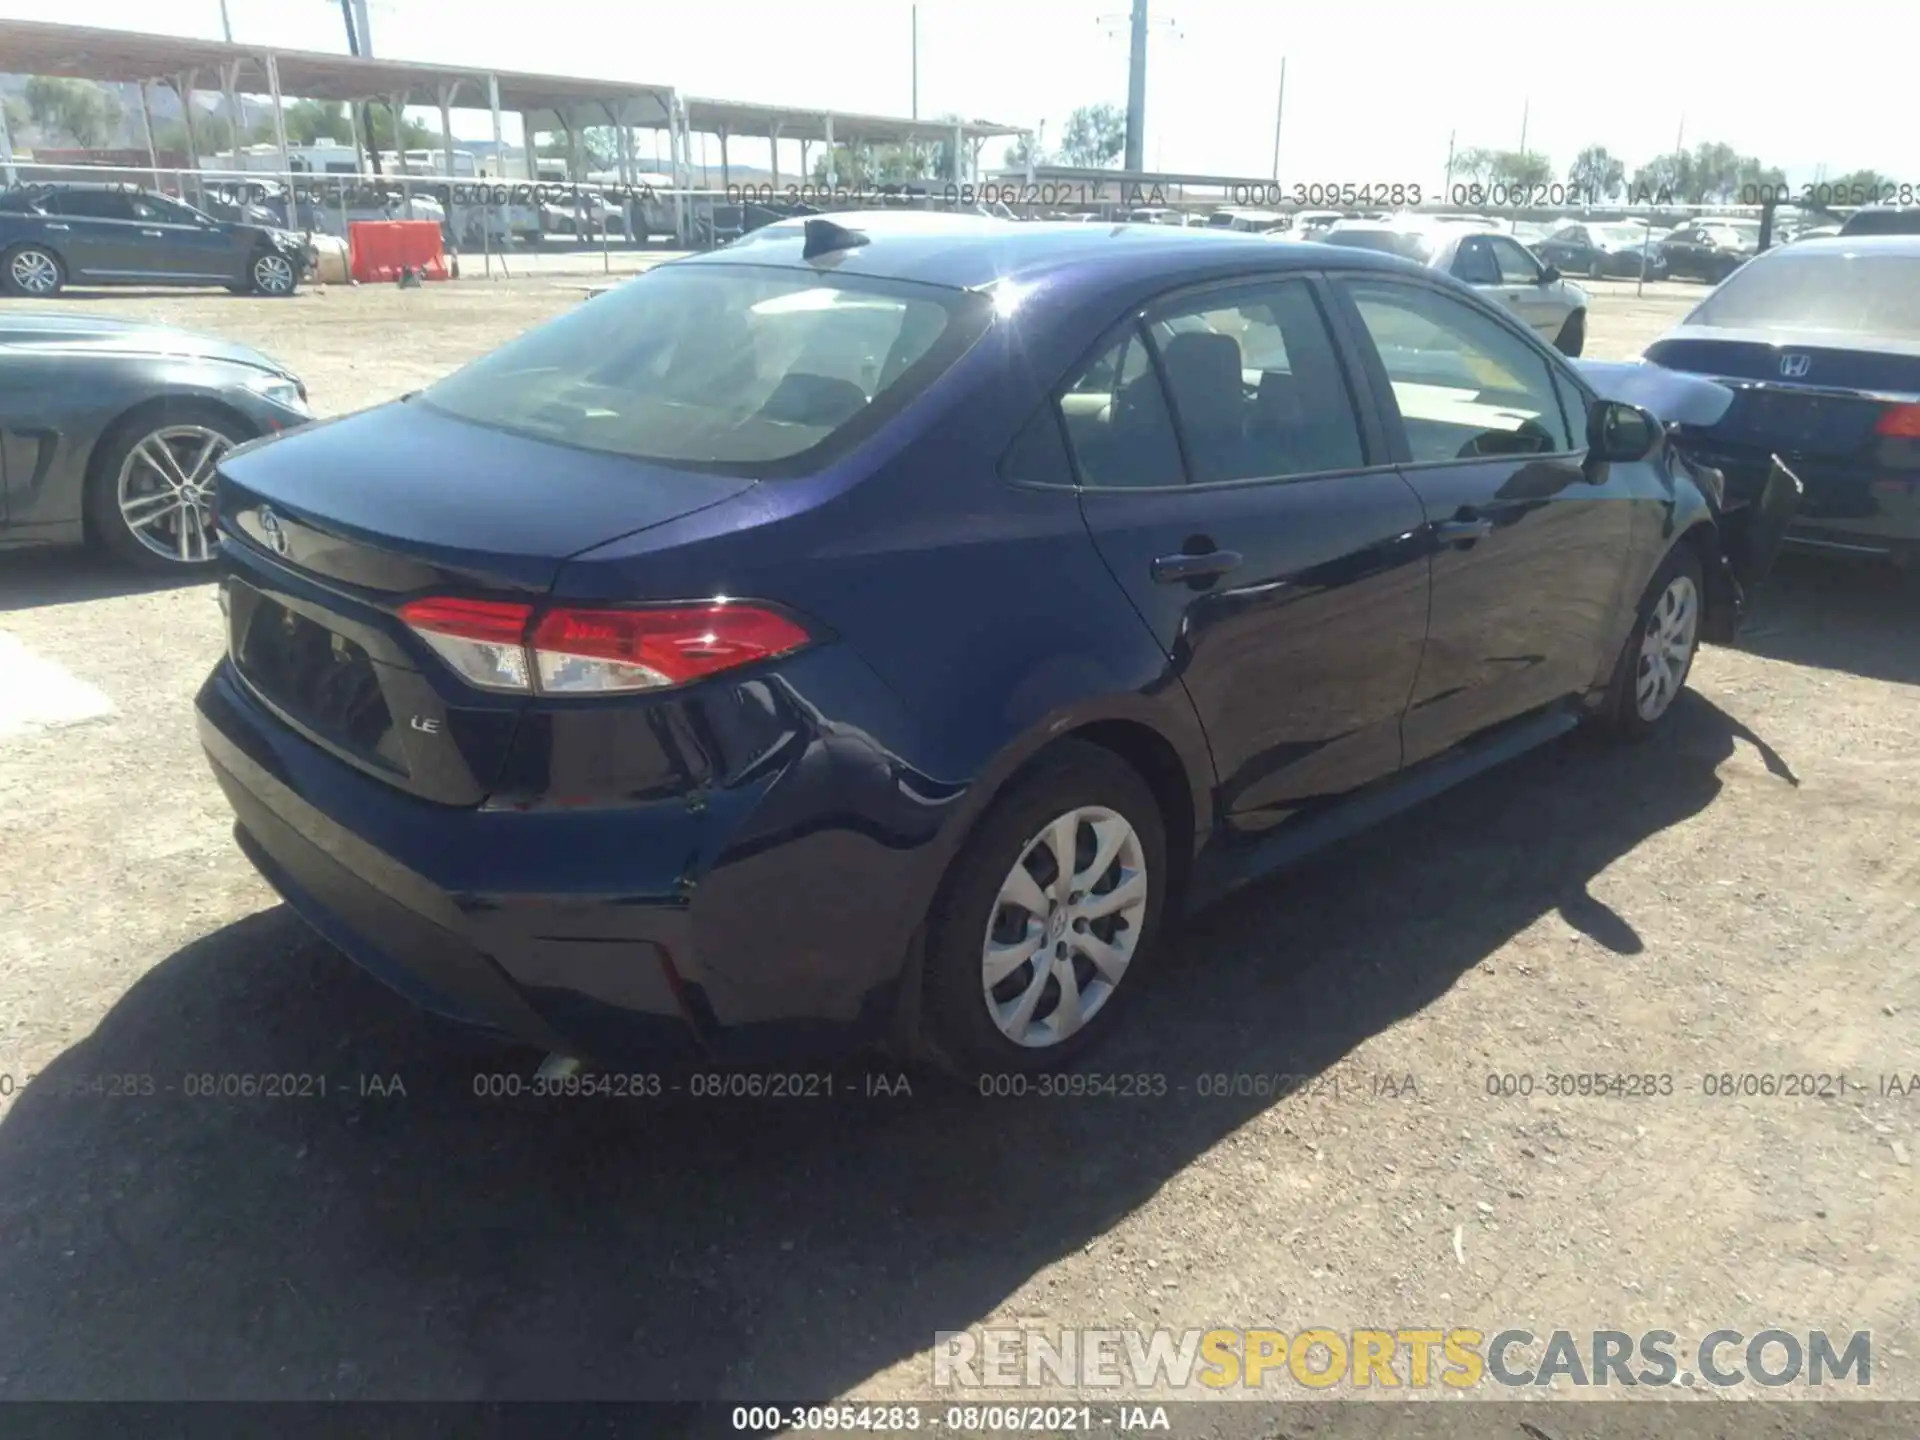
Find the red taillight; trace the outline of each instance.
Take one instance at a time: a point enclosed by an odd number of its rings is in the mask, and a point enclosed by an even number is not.
[[[1891,406],[1883,411],[1875,427],[1876,435],[1887,438],[1920,439],[1920,404],[1900,404]]]
[[[483,689],[568,695],[619,693],[684,685],[728,669],[793,652],[813,639],[804,627],[779,612],[749,604],[722,601],[695,605],[621,610],[557,608],[536,615],[530,605],[433,597],[404,605],[400,617],[467,681]]]
[[[611,610],[557,609],[542,616],[535,627],[532,642],[540,690],[552,694],[646,689],[687,684],[718,672],[788,653],[809,643],[808,631],[780,613],[746,604],[714,603],[696,606],[653,609]]]

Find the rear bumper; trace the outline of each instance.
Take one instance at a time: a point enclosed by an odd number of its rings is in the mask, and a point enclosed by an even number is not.
[[[1787,547],[1796,551],[1901,558],[1920,553],[1920,472],[1864,469],[1857,465],[1786,454],[1786,460],[1805,483],[1806,493],[1785,538]],[[1692,453],[1725,471],[1731,485],[1758,484],[1770,465],[1767,455],[1754,452],[1715,454],[1694,446]]]
[[[223,660],[196,700],[200,737],[216,778],[233,806],[240,848],[293,909],[347,956],[422,1009],[545,1049],[605,1062],[665,1059],[744,1064],[843,1053],[887,1036],[906,950],[899,929],[916,898],[906,870],[860,866],[859,842],[825,829],[769,850],[760,836],[769,812],[818,794],[845,794],[845,778],[818,764],[691,805],[680,799],[618,807],[529,812],[442,806],[411,796],[340,761],[280,723]],[[898,895],[900,916],[859,915],[853,896]]]

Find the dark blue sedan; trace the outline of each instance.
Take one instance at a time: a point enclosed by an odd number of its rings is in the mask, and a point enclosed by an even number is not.
[[[402,401],[308,429],[230,459],[218,491],[230,649],[199,694],[200,731],[247,854],[297,911],[353,958],[426,1008],[594,1063],[660,1057],[741,1064],[879,1043],[968,1074],[1055,1066],[1100,1037],[1149,983],[1159,938],[1181,912],[1588,719],[1633,736],[1666,720],[1701,639],[1727,639],[1792,507],[1783,476],[1742,498],[1682,458],[1661,418],[1602,395],[1573,364],[1455,281],[1375,253],[1198,231],[855,214],[774,225],[736,246],[654,269]],[[1665,381],[1695,410],[1725,390],[1650,367],[1621,367]]]

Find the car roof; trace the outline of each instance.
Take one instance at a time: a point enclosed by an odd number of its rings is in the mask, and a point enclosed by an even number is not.
[[[981,289],[1002,281],[1019,281],[1064,269],[1124,273],[1131,279],[1177,281],[1199,269],[1231,268],[1239,261],[1260,269],[1310,268],[1327,263],[1328,248],[1291,241],[1275,241],[1266,235],[1205,227],[1061,222],[1014,222],[919,212],[906,225],[907,213],[857,212],[820,217],[868,236],[867,243],[805,260],[803,221],[780,221],[720,249],[669,263],[674,265],[747,264],[816,269],[963,289]],[[1341,265],[1395,267],[1389,258],[1344,249]]]
[[[1796,242],[1791,248],[1794,255],[1884,255],[1920,257],[1920,234],[1887,234],[1846,236],[1836,235],[1812,237]]]

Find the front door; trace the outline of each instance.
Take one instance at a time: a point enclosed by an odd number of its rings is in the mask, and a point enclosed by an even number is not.
[[[241,277],[234,232],[162,197],[137,196],[133,198],[135,222],[144,265],[162,277],[175,281],[232,282]]]
[[[1386,456],[1384,436],[1332,341],[1319,282],[1294,276],[1235,282],[1169,299],[1127,322],[1066,390],[1060,402],[1080,478],[1083,514],[1101,555],[1164,650],[1205,726],[1220,781],[1219,811],[1230,829],[1255,832],[1399,768],[1399,721],[1418,668],[1428,612],[1428,570],[1421,504]]]
[[[1502,291],[1513,311],[1534,331],[1550,342],[1557,336],[1569,313],[1556,291],[1549,286],[1544,269],[1522,245],[1507,236],[1489,235],[1486,239],[1499,269]]]
[[[1374,345],[1366,355],[1405,477],[1420,497],[1432,546],[1432,609],[1424,655],[1403,728],[1406,764],[1415,763],[1499,723],[1586,689],[1595,675],[1626,572],[1634,496],[1622,467],[1585,468],[1584,418],[1566,413],[1580,402],[1557,357],[1480,306],[1420,281],[1354,276],[1337,287],[1354,308],[1347,314]]]

